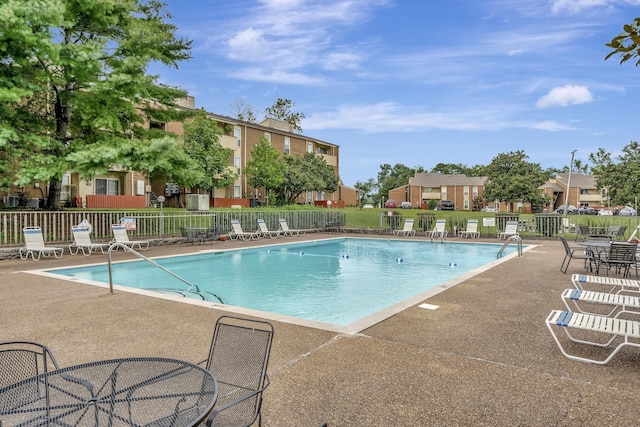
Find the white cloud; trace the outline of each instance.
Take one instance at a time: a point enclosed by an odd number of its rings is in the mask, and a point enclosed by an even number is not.
[[[587,86],[569,85],[565,85],[565,86],[553,88],[548,94],[542,97],[535,103],[538,108],[546,108],[556,106],[564,106],[588,103],[593,101],[593,97]]]
[[[640,4],[640,0],[553,0],[552,3],[551,10],[553,14],[558,14],[564,11],[571,13],[578,13],[585,9],[604,6],[607,7],[614,7],[617,5],[636,5]]]
[[[374,104],[350,105],[343,105],[332,111],[314,113],[303,120],[302,127],[306,130],[348,129],[360,131],[366,133],[384,133],[389,131],[387,124],[392,122],[396,131],[413,132],[429,130],[482,131],[491,132],[509,128],[532,129],[550,131],[557,131],[571,129],[561,123],[550,121],[543,122],[514,120],[510,114],[516,107],[503,105],[480,106],[470,110],[448,111],[418,111],[414,108],[405,107],[393,102],[381,102]]]
[[[323,67],[328,70],[353,69],[357,68],[363,60],[362,56],[356,53],[348,52],[334,52],[327,55],[323,64]]]
[[[606,0],[554,0],[551,7],[552,13],[557,14],[565,10],[571,13],[576,13],[583,9],[598,6],[602,6],[606,5],[612,1]]]
[[[231,38],[229,39],[228,44],[231,50],[240,50],[246,52],[258,52],[264,43],[263,32],[252,28],[248,28],[236,34]]]
[[[320,78],[299,73],[277,70],[265,69],[258,67],[252,67],[250,68],[243,68],[233,72],[229,73],[229,75],[235,78],[248,81],[256,82],[279,83],[285,82],[292,85],[314,85],[324,81]]]
[[[258,81],[275,81],[279,76],[285,79],[279,82],[285,84],[292,83],[287,79],[292,75],[296,76],[293,83],[298,83],[306,79],[313,82],[318,80],[317,74],[323,70],[336,71],[357,69],[368,56],[367,51],[369,47],[366,39],[360,39],[355,43],[345,38],[352,30],[363,26],[374,17],[379,8],[388,6],[388,0],[259,0],[256,7],[244,8],[242,14],[227,17],[223,24],[217,27],[215,34],[208,35],[206,44],[197,51],[202,54],[222,48],[227,59],[246,63],[252,68],[260,67],[264,70]]]
[[[543,121],[538,123],[533,124],[531,127],[535,129],[548,131],[552,132],[569,130],[573,128],[554,121]]]

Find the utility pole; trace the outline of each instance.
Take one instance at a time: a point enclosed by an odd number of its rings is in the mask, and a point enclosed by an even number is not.
[[[563,214],[563,216],[566,216],[568,211],[570,186],[574,157],[577,150],[573,150],[571,153],[571,159],[567,183],[567,191],[565,197],[565,204]]]

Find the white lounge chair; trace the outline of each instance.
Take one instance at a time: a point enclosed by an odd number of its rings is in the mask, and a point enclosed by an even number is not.
[[[445,240],[447,236],[446,225],[446,219],[437,219],[436,222],[435,227],[430,231],[425,232],[426,237],[429,237],[432,241],[434,238],[438,238],[442,241]]]
[[[547,327],[563,355],[572,360],[597,364],[607,364],[624,346],[640,347],[640,321],[614,318],[600,315],[574,313],[569,311],[553,310],[546,319]],[[603,359],[597,359],[572,355],[566,352],[554,329],[563,329],[572,342],[605,348],[614,349]],[[576,338],[571,334],[580,331],[589,332],[591,337],[593,333],[604,336],[604,342],[599,342]],[[615,341],[620,342],[614,346]]]
[[[618,317],[622,313],[627,313],[640,314],[640,297],[620,294],[614,294],[602,292],[587,291],[576,289],[566,289],[562,294],[562,299],[568,311],[573,311],[581,313],[601,315]],[[584,305],[606,305],[611,306],[609,313],[603,313],[601,309],[599,312],[591,312],[583,309]]]
[[[506,239],[512,236],[518,236],[518,222],[516,221],[507,221],[505,227],[504,231],[498,233],[498,238],[502,239]]]
[[[403,229],[395,230],[393,232],[394,235],[399,236],[401,235],[406,237],[407,236],[415,236],[415,231],[413,228],[414,223],[414,219],[410,218],[409,218],[405,220]]]
[[[257,232],[244,232],[239,221],[237,220],[231,220],[232,231],[229,234],[229,238],[232,240],[240,239],[243,240],[247,240],[258,239],[262,235]]]
[[[286,237],[286,235],[293,236],[301,236],[305,234],[307,230],[303,229],[290,229],[286,221],[286,219],[280,217],[279,222],[280,229]]]
[[[106,249],[108,249],[110,245],[106,243],[93,243],[91,240],[89,227],[79,225],[77,226],[72,226],[72,232],[75,242],[69,245],[69,252],[73,255],[77,255],[78,251],[82,251],[83,255],[88,256],[92,253],[99,251],[104,254]]]
[[[127,233],[126,228],[124,224],[112,224],[111,228],[114,238],[111,243],[119,243],[133,249],[137,248],[141,250],[147,250],[150,244],[150,241],[142,240],[130,240]]]
[[[458,236],[462,238],[470,238],[475,239],[480,237],[480,234],[477,229],[478,227],[478,220],[476,219],[468,219],[466,228],[467,229],[458,231]]]
[[[259,228],[260,233],[264,236],[268,236],[271,238],[276,238],[282,236],[284,236],[284,232],[281,230],[269,230],[264,220],[265,219],[257,219],[257,221]]]
[[[603,286],[609,288],[608,293],[636,292],[640,292],[640,280],[636,280],[623,278],[615,278],[603,276],[599,276],[579,274],[572,274],[572,282],[575,288],[581,290],[585,290],[584,286],[588,284],[593,285],[597,285],[599,288]]]
[[[25,247],[19,249],[19,254],[21,259],[26,260],[30,255],[34,261],[38,261],[41,256],[46,257],[52,255],[56,258],[61,258],[65,249],[60,247],[45,246],[44,240],[41,228],[38,226],[30,226],[22,228],[25,242]]]

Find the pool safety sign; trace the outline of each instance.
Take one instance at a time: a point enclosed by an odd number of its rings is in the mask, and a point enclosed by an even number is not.
[[[495,218],[491,217],[492,218],[483,218],[483,226],[486,227],[494,227],[495,225]]]

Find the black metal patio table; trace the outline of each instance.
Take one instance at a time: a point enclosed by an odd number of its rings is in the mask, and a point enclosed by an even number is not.
[[[64,368],[24,380],[0,389],[0,423],[1,427],[18,426],[190,426],[199,424],[212,409],[216,401],[218,390],[217,382],[211,373],[196,365],[176,359],[144,357],[100,361]]]

